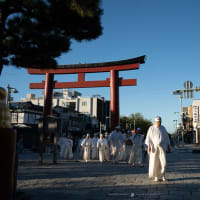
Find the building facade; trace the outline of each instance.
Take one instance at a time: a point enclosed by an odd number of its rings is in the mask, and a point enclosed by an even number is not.
[[[193,107],[193,125],[195,132],[196,132],[195,143],[199,143],[200,141],[200,100],[193,100],[192,109]]]
[[[94,95],[90,97],[82,97],[81,93],[71,90],[67,89],[63,89],[61,92],[57,91],[54,91],[52,101],[52,106],[54,107],[59,106],[71,109],[83,114],[86,115],[90,116],[91,118],[95,118],[99,121],[97,122],[103,124],[107,127],[109,126],[110,106],[110,101],[105,100],[104,98],[99,95]],[[40,106],[44,106],[44,96],[40,97],[36,97],[35,94],[27,94],[26,98],[21,99],[25,102],[29,101],[36,105]]]
[[[188,132],[192,129],[193,129],[193,108],[191,104],[189,107],[184,107],[183,110],[183,121],[184,131],[185,129],[187,133]]]
[[[39,122],[42,119],[43,115],[43,107],[41,106],[35,105],[31,102],[12,102],[10,103],[9,103],[11,118],[11,122],[12,126],[17,130],[18,136],[23,136],[24,144],[25,148],[29,148],[33,149],[38,150],[40,137]],[[58,126],[56,130],[57,135],[58,137],[64,134],[64,133],[69,134],[75,137],[81,137],[85,130],[87,126],[88,121],[85,121],[85,115],[71,109],[59,106],[55,106],[53,110],[53,117],[57,118],[58,120]]]

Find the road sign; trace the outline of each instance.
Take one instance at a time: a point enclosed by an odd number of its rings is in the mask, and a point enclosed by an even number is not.
[[[190,89],[186,89],[185,91],[184,89],[184,98],[188,98],[187,99],[195,97],[194,96],[194,91]]]
[[[185,81],[184,84],[184,89],[185,87],[184,94],[184,98],[193,98],[194,96],[193,91],[192,87],[193,89],[193,83],[190,81]]]
[[[193,87],[193,83],[190,81],[185,81],[184,84],[184,88],[187,89],[191,89]]]

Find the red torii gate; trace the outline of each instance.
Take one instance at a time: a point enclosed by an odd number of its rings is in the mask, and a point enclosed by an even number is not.
[[[145,63],[145,56],[124,60],[111,62],[98,63],[84,64],[62,65],[57,66],[56,69],[35,69],[29,68],[28,71],[29,74],[46,74],[46,80],[41,83],[30,83],[30,89],[45,89],[44,104],[44,109],[43,113],[44,117],[52,114],[52,97],[53,89],[72,88],[77,88],[100,87],[110,87],[110,96],[111,126],[111,130],[117,125],[119,124],[120,115],[119,114],[119,86],[136,86],[136,79],[129,79],[123,80],[125,79],[119,77],[119,71],[130,70],[134,70],[139,69],[139,65]],[[105,80],[91,81],[85,81],[85,73],[97,73],[99,72],[110,72],[110,77]],[[78,81],[74,82],[60,82],[54,81],[54,74],[78,74]]]

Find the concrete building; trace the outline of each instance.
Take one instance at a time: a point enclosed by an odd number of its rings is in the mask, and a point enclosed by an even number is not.
[[[183,122],[184,128],[187,132],[191,130],[191,127],[193,130],[193,108],[191,104],[189,107],[184,107],[183,110]]]
[[[195,132],[196,130],[196,135],[195,142],[198,143],[200,142],[200,100],[193,100],[192,109],[193,107],[193,125]]]
[[[188,108],[188,117],[192,119],[193,119],[193,108],[191,104]]]
[[[99,95],[94,95],[90,97],[82,97],[81,93],[71,90],[67,89],[63,89],[60,93],[60,91],[54,91],[53,96],[52,103],[53,107],[59,106],[69,108],[83,114],[88,115],[92,118],[96,118],[96,119],[107,127],[108,127],[109,123],[110,107],[110,101],[105,100],[104,98]],[[26,97],[21,100],[25,102],[30,101],[35,105],[44,106],[44,96],[40,97],[36,97],[35,94],[27,94]]]
[[[13,102],[9,103],[11,118],[11,122],[12,126],[16,128],[18,135],[22,135],[24,140],[24,144],[25,148],[39,149],[39,136],[40,135],[38,127],[39,127],[39,122],[43,115],[43,107],[41,106],[35,105],[31,102],[30,101],[28,102]],[[53,110],[53,117],[57,118],[59,122],[57,128],[56,133],[57,131],[57,136],[59,136],[63,135],[63,133],[71,134],[74,138],[77,137],[81,137],[81,136],[84,132],[86,127],[89,122],[84,119],[88,116],[86,116],[78,112],[71,109],[59,106],[55,106]]]

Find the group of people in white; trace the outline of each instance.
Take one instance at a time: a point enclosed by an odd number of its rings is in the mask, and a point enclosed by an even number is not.
[[[98,134],[96,133],[92,139],[88,133],[86,136],[86,138],[82,138],[79,143],[79,147],[78,147],[80,154],[80,158],[83,158],[84,161],[87,162],[92,159],[93,160],[99,160],[102,164],[102,162],[111,160],[115,163],[117,163],[122,160],[126,161],[134,166],[137,162],[140,166],[143,166],[142,161],[142,150],[144,146],[144,137],[140,132],[141,129],[139,127],[134,135],[130,134],[123,134],[120,130],[120,126],[116,126],[114,131],[112,131],[109,135],[108,133],[102,134],[101,133],[98,139]]]
[[[58,144],[60,147],[60,157],[63,158],[68,159],[72,159],[73,157],[73,152],[72,150],[73,146],[73,142],[71,134],[70,136],[69,134],[66,138],[66,134],[63,134],[63,136],[59,138]]]
[[[166,165],[167,163],[166,158],[166,154],[167,148],[169,152],[170,141],[165,127],[161,125],[161,117],[155,117],[155,124],[150,127],[147,133],[146,138],[141,133],[141,129],[138,127],[136,131],[133,135],[132,133],[124,134],[120,131],[120,126],[116,126],[114,130],[109,134],[108,133],[102,134],[95,133],[92,139],[88,133],[85,138],[81,138],[77,147],[76,153],[78,153],[81,159],[82,159],[87,163],[91,160],[98,160],[102,163],[106,161],[112,160],[114,164],[120,161],[126,161],[133,166],[137,166],[144,167],[143,162],[144,157],[146,152],[148,153],[149,167],[149,178],[154,178],[154,181],[160,181],[158,180],[166,181],[165,175]],[[73,157],[72,149],[73,145],[73,141],[71,137],[64,137],[66,136],[60,138],[59,142],[60,148],[60,156],[67,159],[72,159]]]
[[[100,134],[100,138],[99,139],[97,134],[95,134],[94,138],[91,139],[90,136],[90,134],[87,134],[85,138],[81,141],[81,146],[82,152],[81,150],[80,155],[81,155],[83,151],[83,158],[85,162],[88,162],[92,156],[93,161],[99,159],[100,162],[102,162],[106,160],[108,161],[109,159],[109,144],[107,136],[105,136],[105,139],[103,134]]]

